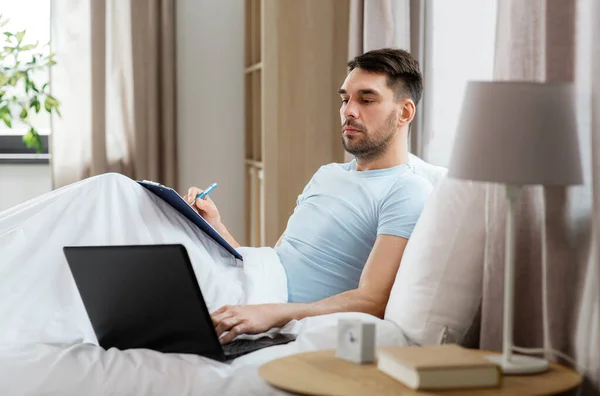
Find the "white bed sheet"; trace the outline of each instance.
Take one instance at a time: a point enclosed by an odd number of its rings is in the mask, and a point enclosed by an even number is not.
[[[378,345],[405,344],[401,332],[393,323],[357,313],[327,315],[289,323],[282,331],[299,336],[295,342],[254,352],[227,364],[192,355],[165,354],[148,350],[104,350],[99,347],[62,252],[64,245],[109,244],[182,243],[187,249],[199,283],[210,311],[224,304],[242,304],[287,301],[286,275],[273,249],[241,249],[244,259],[243,266],[226,254],[186,219],[141,186],[122,175],[108,174],[84,180],[0,213],[0,395],[279,395],[284,394],[263,382],[258,375],[258,366],[271,359],[299,352],[334,347],[338,317],[350,317],[377,322]]]
[[[376,323],[377,345],[406,345],[407,341],[394,323],[359,313],[338,313],[291,322],[280,331],[297,334],[297,340],[288,344],[266,348],[244,356],[228,363],[218,362],[201,356],[177,354],[164,354],[149,350],[104,350],[96,345],[88,344],[65,345],[44,343],[0,346],[0,395],[59,395],[63,396],[76,395],[147,395],[287,395],[288,393],[271,387],[258,376],[258,368],[261,364],[277,358],[300,352],[333,348],[336,343],[336,327],[338,318],[353,318]]]
[[[228,304],[274,303],[287,301],[287,284],[285,272],[276,252],[270,248],[239,248],[244,260],[243,265],[169,205],[131,179],[119,174],[105,174],[64,187],[0,213],[0,342],[15,344],[30,342],[68,343],[97,341],[62,250],[64,246],[75,245],[181,244],[185,246],[210,312]]]

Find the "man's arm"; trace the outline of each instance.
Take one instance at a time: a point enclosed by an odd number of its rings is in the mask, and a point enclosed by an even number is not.
[[[382,318],[385,310],[408,239],[390,235],[379,235],[370,254],[361,276],[358,288],[312,303],[269,304],[241,306],[225,306],[211,315],[219,336],[225,332],[229,331],[221,340],[223,344],[231,341],[240,334],[249,333],[260,333],[275,327],[281,327],[293,319],[299,320],[306,317],[321,315],[338,312],[362,312]]]
[[[233,247],[236,248],[241,247],[241,246],[228,230],[222,222],[218,224],[217,224],[215,228],[220,235]],[[279,238],[279,239],[275,245],[275,247],[276,247],[280,246],[282,241],[283,235]]]
[[[241,247],[241,246],[228,230],[223,223],[219,223],[215,228],[218,233],[235,249]]]
[[[196,187],[190,187],[187,194],[183,196],[183,199],[190,204],[192,208],[210,224],[233,248],[237,248],[241,246],[228,230],[223,223],[219,212],[215,204],[208,195],[201,199],[196,197],[203,191]]]
[[[202,190],[196,187],[190,187],[187,194],[183,195],[183,199],[190,204],[192,208],[208,222],[233,248],[239,248],[241,245],[232,235],[223,223],[219,212],[216,206],[210,197],[207,196],[203,199],[195,199],[196,196],[202,192]],[[278,247],[281,243],[283,234],[279,239],[275,246]]]
[[[379,235],[370,254],[360,279],[358,288],[313,303],[301,304],[287,304],[287,321],[295,319],[299,320],[305,317],[327,314],[337,312],[364,312],[383,319],[383,317],[390,293],[393,286],[403,253],[408,240],[400,237],[389,235]]]

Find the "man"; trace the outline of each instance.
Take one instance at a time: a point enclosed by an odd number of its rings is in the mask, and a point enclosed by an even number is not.
[[[291,320],[343,311],[362,312],[382,317],[407,243],[432,187],[428,181],[416,174],[408,163],[407,139],[410,125],[415,115],[415,107],[422,95],[422,79],[417,62],[405,50],[381,49],[360,55],[348,63],[349,73],[339,91],[341,102],[340,112],[342,141],[346,150],[356,158],[348,164],[331,164],[320,168],[299,196],[296,209],[289,220],[287,228],[275,247],[288,277],[289,303],[236,306],[225,306],[210,314],[222,343],[227,343],[242,333],[259,333],[284,325]],[[184,198],[235,247],[240,246],[220,220],[218,209],[210,198],[193,200],[201,190],[192,186]]]

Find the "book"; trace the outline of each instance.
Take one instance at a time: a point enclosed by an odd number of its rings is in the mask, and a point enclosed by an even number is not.
[[[383,347],[378,349],[378,355],[377,368],[384,373],[397,380],[414,390],[433,390],[467,388],[492,387],[499,386],[501,378],[501,370],[497,365],[476,352],[455,344],[424,346],[399,346]]]

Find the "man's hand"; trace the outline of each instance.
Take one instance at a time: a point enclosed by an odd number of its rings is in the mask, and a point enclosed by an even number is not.
[[[221,217],[216,205],[208,195],[201,199],[195,199],[203,190],[196,187],[190,187],[187,194],[183,196],[183,199],[190,204],[192,208],[210,224],[233,248],[237,248],[241,246],[229,232],[221,220]]]
[[[256,334],[265,332],[273,328],[281,327],[288,322],[284,316],[285,311],[280,304],[263,304],[259,305],[231,306],[225,306],[210,314],[217,333],[218,338],[224,333],[229,332],[220,339],[221,344],[228,343],[241,334]]]
[[[215,204],[209,196],[207,196],[201,199],[196,199],[196,196],[204,191],[196,187],[190,187],[187,194],[182,198],[191,205],[194,210],[199,214],[210,224],[215,228],[219,228],[221,224],[221,217],[219,212]]]

